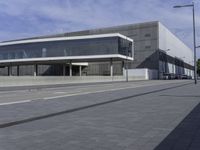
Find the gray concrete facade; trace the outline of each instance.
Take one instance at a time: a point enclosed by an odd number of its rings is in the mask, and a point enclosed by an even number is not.
[[[129,69],[136,68],[141,68],[158,69],[158,57],[157,53],[158,45],[158,22],[156,21],[152,22],[144,23],[127,25],[112,27],[96,29],[68,33],[61,35],[56,35],[59,36],[71,36],[90,35],[98,34],[115,33],[119,33],[126,36],[132,38],[130,39],[134,39],[134,61],[130,63],[129,64]]]
[[[62,36],[72,36],[89,35],[98,34],[113,33],[117,32],[133,39],[134,39],[134,62],[129,62],[128,69],[141,68],[146,68],[156,70],[158,70],[159,75],[157,76],[162,79],[163,73],[180,74],[178,75],[184,74],[189,76],[193,76],[193,54],[191,49],[189,48],[180,40],[163,25],[157,21],[150,22],[135,24],[125,25],[113,27],[104,28],[88,30],[63,34]],[[94,70],[88,70],[92,72]],[[95,65],[98,66],[99,64]],[[57,35],[60,36],[62,35]]]

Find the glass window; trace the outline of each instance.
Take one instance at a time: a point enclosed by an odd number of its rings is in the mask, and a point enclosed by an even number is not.
[[[104,38],[84,39],[77,40],[57,41],[31,43],[12,45],[4,46],[0,46],[0,59],[15,59],[30,58],[51,57],[73,56],[97,55],[116,54],[120,54],[125,55],[132,56],[132,42],[129,41],[118,37],[108,37]]]
[[[133,43],[127,40],[120,38],[119,39],[119,54],[125,55],[131,57],[132,57],[132,45]]]
[[[145,36],[146,37],[151,37],[151,34],[150,33],[146,33]]]

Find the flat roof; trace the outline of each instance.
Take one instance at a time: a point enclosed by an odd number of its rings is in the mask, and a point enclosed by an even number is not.
[[[46,38],[36,39],[32,39],[16,41],[4,42],[0,43],[0,46],[4,46],[13,45],[21,44],[34,43],[43,42],[58,41],[64,41],[73,40],[88,39],[102,38],[111,37],[119,37],[130,41],[133,42],[133,39],[130,38],[119,33],[110,33],[108,34],[103,34],[89,35],[79,36],[63,37]]]

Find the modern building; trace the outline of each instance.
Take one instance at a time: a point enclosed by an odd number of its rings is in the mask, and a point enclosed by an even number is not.
[[[21,75],[32,75],[36,76],[41,75],[55,75],[53,76],[66,75],[70,76],[77,75],[82,75],[82,70],[88,67],[88,62],[110,62],[109,75],[113,76],[113,62],[118,61],[122,61],[126,60],[133,61],[133,40],[125,36],[118,33],[112,33],[110,34],[101,34],[80,36],[64,37],[45,38],[35,39],[27,39],[23,40],[6,42],[0,43],[0,62],[2,74],[11,76],[12,75],[20,76]],[[85,71],[85,75],[87,75],[87,71]]]
[[[126,25],[104,28],[73,32],[66,33],[48,36],[44,36],[25,39],[1,42],[0,45],[0,75],[13,75],[15,76],[30,75],[66,76],[82,75],[87,76],[121,76],[126,74],[130,76],[148,76],[148,79],[162,79],[167,74],[182,75],[193,76],[193,51],[188,47],[165,27],[164,25],[157,21]],[[128,71],[124,71],[126,67]]]

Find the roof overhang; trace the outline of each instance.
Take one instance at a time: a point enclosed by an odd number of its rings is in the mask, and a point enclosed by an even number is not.
[[[50,57],[36,58],[32,58],[14,59],[4,60],[0,60],[0,64],[1,66],[6,65],[10,65],[27,64],[31,64],[40,63],[44,64],[53,63],[65,63],[72,62],[76,63],[83,62],[93,62],[110,61],[112,59],[114,61],[121,61],[125,60],[129,61],[133,61],[133,58],[118,54],[111,54],[107,55],[96,55],[78,56],[74,56],[56,57]]]
[[[24,64],[24,65],[28,64],[43,63],[41,64],[56,63],[65,63],[72,62],[76,63],[89,62],[93,62],[110,61],[111,59],[114,61],[122,61],[124,60],[133,61],[133,59],[134,58],[119,54],[106,54],[104,55],[96,55],[76,56],[71,56],[51,57],[44,57],[32,58],[28,58],[12,59],[0,60],[0,66],[7,65],[19,65]],[[131,42],[133,42],[133,39],[130,38],[123,35],[119,33],[112,33],[108,34],[104,34],[88,35],[83,36],[63,37],[50,38],[32,39],[28,39],[16,41],[4,42],[0,43],[0,46],[5,46],[23,44],[44,42],[59,41],[75,40],[86,39],[104,38],[109,37],[119,37],[127,40]]]
[[[101,38],[110,37],[120,37],[122,38],[130,41],[133,42],[133,39],[130,38],[123,35],[119,33],[112,33],[108,34],[102,34],[90,35],[80,36],[64,37],[48,38],[35,39],[23,40],[16,41],[6,42],[1,42],[0,45],[1,46],[15,45],[20,44],[37,43],[42,42],[60,41],[74,40],[87,39]]]

